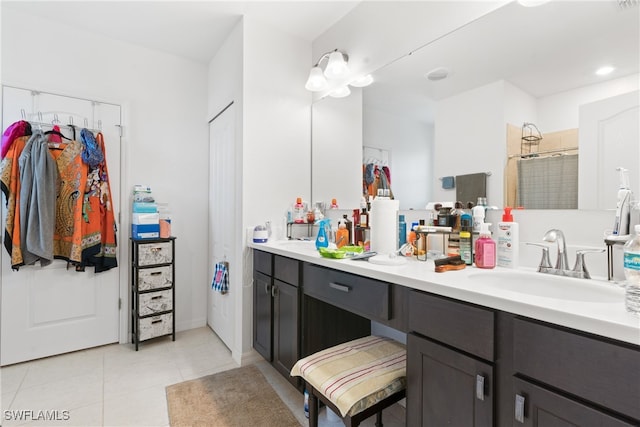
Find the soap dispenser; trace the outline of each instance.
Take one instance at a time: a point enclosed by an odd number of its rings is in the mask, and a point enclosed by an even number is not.
[[[490,223],[482,223],[479,237],[475,244],[475,263],[477,268],[491,269],[496,266],[496,243],[491,237],[491,233],[489,229]]]

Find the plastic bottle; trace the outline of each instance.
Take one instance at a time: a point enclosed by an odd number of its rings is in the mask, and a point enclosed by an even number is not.
[[[340,248],[349,244],[349,233],[347,229],[345,224],[341,221],[339,221],[338,224],[338,228],[336,232],[336,245],[339,249]]]
[[[626,281],[626,294],[625,299],[626,311],[640,315],[640,224],[634,226],[635,233],[632,239],[628,240],[624,247],[624,273]]]
[[[467,265],[473,265],[473,248],[472,233],[473,227],[472,218],[470,214],[466,213],[462,213],[460,217],[460,223],[461,221],[459,236],[459,249],[461,258],[465,263]]]
[[[343,214],[343,221],[348,232],[347,245],[352,245],[353,243],[353,238],[354,232],[353,227],[353,223],[349,218],[347,214]]]
[[[305,388],[304,393],[304,413],[306,418],[309,418],[309,394],[307,390]]]
[[[481,229],[481,224],[484,223],[485,215],[486,203],[486,199],[482,198],[483,197],[478,197],[478,201],[477,205],[472,208],[473,224],[473,232],[479,233]]]
[[[295,204],[294,203],[293,212],[293,221],[296,223],[304,223],[305,221],[305,212],[304,205],[302,202],[302,198],[298,197]]]
[[[406,224],[404,215],[399,215],[398,224],[398,250],[403,245],[406,243],[407,239]]]
[[[512,207],[505,207],[501,222],[498,223],[497,232],[497,265],[502,267],[513,268],[518,268],[519,248],[519,224],[514,221],[511,213]]]
[[[491,269],[496,266],[496,242],[490,237],[491,233],[489,229],[490,223],[482,223],[479,237],[475,244],[475,263],[477,268]]]
[[[329,245],[331,227],[329,218],[324,218],[318,222],[318,232],[315,245],[317,249],[322,247],[327,248]]]
[[[167,203],[158,203],[159,223],[159,230],[160,228],[159,234],[160,238],[169,238],[171,235],[171,212]]]
[[[338,209],[339,205],[338,207],[337,199],[334,198],[331,200],[330,209]]]

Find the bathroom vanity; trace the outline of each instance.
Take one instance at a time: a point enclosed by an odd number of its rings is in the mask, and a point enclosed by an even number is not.
[[[410,260],[404,265],[391,267],[350,260],[333,260],[321,258],[312,246],[301,242],[276,242],[254,246],[254,341],[264,341],[265,331],[273,330],[273,352],[261,353],[285,375],[297,359],[334,344],[369,334],[371,320],[407,333],[407,425],[571,425],[640,425],[640,319],[625,312],[623,290],[606,288],[607,283],[585,283],[585,293],[563,299],[561,294],[544,295],[544,284],[539,292],[524,293],[488,283],[499,283],[502,277],[512,278],[515,272],[498,269],[485,272],[470,267],[458,272],[434,273],[433,263]],[[280,313],[265,315],[265,302],[259,300],[267,279],[259,271],[285,264],[297,272],[297,306],[283,315],[281,303],[274,299],[266,304]],[[285,363],[278,349],[284,342],[296,343]],[[524,281],[513,286],[526,287],[536,273],[523,273]],[[569,278],[568,290],[583,284]],[[280,286],[281,281],[274,276],[272,283]],[[290,324],[283,328],[283,320]]]

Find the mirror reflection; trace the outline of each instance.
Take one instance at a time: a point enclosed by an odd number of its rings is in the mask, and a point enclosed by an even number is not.
[[[487,173],[487,198],[490,205],[517,204],[518,187],[512,164],[519,161],[548,157],[578,160],[577,196],[558,196],[584,209],[614,209],[617,186],[617,166],[628,168],[632,189],[640,193],[638,126],[639,7],[619,7],[617,2],[551,2],[535,8],[525,8],[514,1],[373,73],[375,83],[363,91],[363,149],[387,150],[393,191],[403,209],[424,208],[427,201],[456,201],[456,188],[446,188],[447,178],[476,173]],[[543,138],[538,145],[521,143],[524,123],[534,123]],[[596,68],[609,64],[615,69],[607,75],[596,75]],[[566,177],[554,181],[559,188],[569,187]],[[537,181],[532,178],[520,177],[524,181]]]

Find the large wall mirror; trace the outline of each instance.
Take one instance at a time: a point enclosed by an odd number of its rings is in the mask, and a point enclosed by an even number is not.
[[[629,169],[632,190],[640,194],[639,78],[640,50],[640,6],[623,6],[613,1],[552,1],[537,7],[524,7],[512,2],[398,60],[374,73],[375,83],[362,91],[362,125],[361,155],[347,160],[359,171],[368,147],[387,150],[394,194],[400,201],[401,209],[423,209],[427,201],[456,201],[456,189],[442,185],[446,178],[478,173],[487,174],[486,190],[490,205],[503,205],[509,196],[508,191],[517,191],[516,178],[508,174],[508,166],[524,148],[520,146],[524,123],[534,123],[546,144],[568,131],[567,145],[526,147],[530,151],[550,151],[553,157],[578,155],[578,207],[582,209],[614,209],[618,182],[617,166]],[[595,75],[596,68],[609,64],[615,68],[608,76]],[[314,145],[313,164],[316,170],[316,151],[323,149]],[[315,195],[316,180],[312,178],[312,191]],[[325,100],[314,103],[315,111]],[[508,139],[518,146],[508,148]],[[317,126],[314,122],[311,133],[316,134]],[[547,157],[543,153],[531,157]]]

